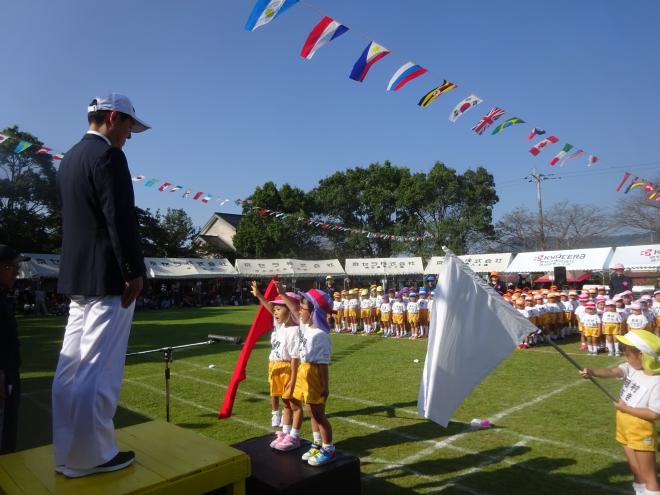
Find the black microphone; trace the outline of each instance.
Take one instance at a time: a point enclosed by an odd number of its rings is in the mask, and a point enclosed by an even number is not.
[[[209,334],[208,337],[209,340],[215,342],[223,342],[230,343],[236,345],[240,345],[243,339],[242,336],[229,336],[223,335]]]

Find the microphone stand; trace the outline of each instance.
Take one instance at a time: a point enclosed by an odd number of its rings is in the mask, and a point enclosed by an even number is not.
[[[166,421],[170,423],[170,364],[173,359],[173,351],[176,349],[180,349],[212,344],[218,340],[211,339],[206,341],[182,345],[176,346],[172,346],[149,350],[129,353],[126,354],[127,357],[132,356],[156,353],[158,352],[162,353],[165,365],[164,374],[165,380],[166,410]]]

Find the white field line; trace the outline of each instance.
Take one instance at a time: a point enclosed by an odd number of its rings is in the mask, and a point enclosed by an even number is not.
[[[351,418],[338,416],[331,419],[344,422],[372,430],[385,433],[402,438],[409,441],[427,443],[432,445],[430,447],[396,463],[390,463],[385,467],[368,474],[375,477],[394,469],[400,469],[418,475],[406,466],[418,460],[439,449],[446,448],[462,453],[483,457],[487,459],[492,463],[503,463],[538,474],[548,475],[546,471],[519,465],[515,462],[504,458],[500,459],[496,456],[490,456],[478,451],[461,447],[456,447],[453,443],[474,430],[468,427],[466,431],[453,435],[441,441],[433,440],[405,433]],[[508,409],[499,413],[500,418],[518,411],[527,407],[538,403],[563,391],[585,382],[584,380],[579,380],[551,392],[526,403]],[[555,476],[566,478],[572,482],[597,487],[602,490],[627,493],[627,491],[590,480],[562,474],[556,474]],[[179,374],[184,378],[221,387],[223,385],[200,378]],[[438,483],[443,480],[435,477],[429,477]],[[164,395],[166,393],[154,387],[150,387]],[[269,397],[261,395],[264,401]]]
[[[527,402],[515,406],[490,416],[490,420],[493,422],[497,421],[511,414],[543,401],[549,398],[564,392],[566,390],[587,382],[583,379],[579,379],[579,380],[563,386],[548,393],[537,397]]]
[[[527,442],[521,441],[506,449],[492,459],[487,458],[473,467],[460,471],[454,476],[452,476],[451,481],[447,484],[440,488],[439,493],[450,487],[456,487],[456,485],[461,479],[481,471],[489,465],[501,462],[518,449],[525,446]]]
[[[216,413],[217,411],[213,409],[182,398],[174,394],[170,394],[170,398],[177,401],[190,406],[207,412]],[[132,384],[143,388],[159,395],[166,396],[164,391],[156,387],[141,383],[133,379],[123,379]],[[232,416],[228,418],[233,421],[259,429],[271,432],[271,428]],[[436,482],[440,481],[438,478],[420,473],[405,466],[400,466],[400,469],[420,478],[428,479],[430,481]],[[489,495],[483,492],[478,492],[462,485],[456,484],[456,488],[472,495]],[[369,462],[383,464],[389,463],[389,461],[377,458],[370,457],[361,458],[365,462]],[[139,411],[139,407],[131,406],[131,409]],[[369,477],[369,473],[363,475]],[[347,454],[354,455],[347,451]],[[143,411],[141,414],[145,414]]]

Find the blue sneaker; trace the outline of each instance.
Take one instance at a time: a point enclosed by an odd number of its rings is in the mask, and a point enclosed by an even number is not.
[[[320,445],[313,443],[312,443],[309,450],[302,455],[301,458],[303,461],[307,461],[312,457],[313,457],[320,451],[321,447]]]
[[[333,449],[332,451],[322,448],[316,454],[308,459],[308,464],[312,466],[319,466],[327,464],[336,460],[336,451]]]

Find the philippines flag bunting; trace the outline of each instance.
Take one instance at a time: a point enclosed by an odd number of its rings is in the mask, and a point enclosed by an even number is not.
[[[558,138],[552,134],[535,145],[529,150],[532,155],[537,156],[544,148],[550,144],[558,142]]]
[[[11,137],[3,134],[0,134],[0,143],[1,143],[9,139]]]
[[[372,41],[367,46],[359,58],[355,63],[351,73],[349,77],[355,81],[362,82],[373,64],[374,64],[390,53],[386,48]]]
[[[326,16],[312,29],[307,38],[301,51],[301,56],[309,60],[311,59],[316,52],[325,45],[348,31],[350,29],[345,26],[327,16]]]
[[[525,123],[525,121],[521,119],[516,117],[513,117],[500,124],[495,128],[491,134],[491,135],[495,135],[499,133],[508,127],[516,124],[520,124]]]
[[[30,143],[26,141],[21,140],[17,145],[15,148],[14,152],[18,154],[24,151],[33,145]]]
[[[559,162],[564,160],[566,155],[573,147],[574,146],[570,144],[566,144],[561,151],[554,156],[550,161],[549,163],[551,166],[555,166]]]
[[[546,132],[545,130],[538,128],[534,127],[531,132],[528,136],[528,141],[531,141],[535,136],[540,135],[538,136],[545,134]]]
[[[444,80],[442,84],[425,94],[418,102],[418,106],[425,107],[429,105],[434,101],[440,96],[445,93],[457,87],[455,84]]]
[[[470,95],[460,102],[452,111],[449,117],[450,122],[454,123],[457,119],[471,108],[479,104],[483,101],[475,95]]]
[[[387,87],[387,91],[397,91],[409,82],[427,72],[427,69],[411,62],[408,62],[399,68],[392,77]]]
[[[50,153],[52,150],[52,148],[42,146],[34,153],[39,154],[50,154]]]
[[[589,155],[588,160],[588,165],[589,167],[594,164],[598,162],[598,157],[594,155]]]
[[[477,134],[482,135],[485,130],[503,115],[505,111],[497,107],[493,107],[488,114],[487,114],[478,122],[473,126],[472,130],[476,132]]]
[[[282,13],[292,6],[298,3],[299,0],[257,0],[252,12],[246,23],[245,28],[248,31],[253,31],[259,27],[268,23]]]
[[[158,191],[163,192],[173,183],[169,182],[164,182],[158,189]]]

